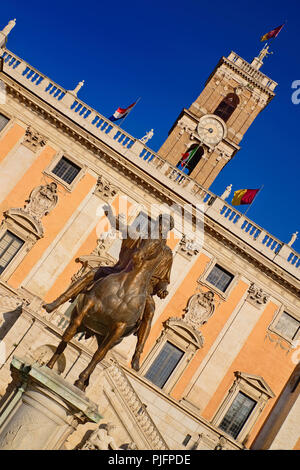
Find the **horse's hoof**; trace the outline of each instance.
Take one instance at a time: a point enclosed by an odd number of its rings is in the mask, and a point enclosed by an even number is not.
[[[54,306],[53,303],[49,303],[47,304],[43,304],[42,307],[49,313],[50,313],[55,310],[56,306],[55,308],[55,304]]]
[[[84,383],[85,382],[81,382],[79,379],[74,382],[74,386],[75,386],[81,390],[81,391],[85,391],[86,387]]]
[[[138,372],[140,368],[139,361],[139,357],[136,357],[132,359],[131,365],[132,369],[133,369]]]

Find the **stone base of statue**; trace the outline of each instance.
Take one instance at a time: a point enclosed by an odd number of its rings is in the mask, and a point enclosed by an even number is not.
[[[83,392],[60,377],[57,373],[45,366],[36,363],[32,364],[25,360],[14,357],[11,364],[11,372],[13,381],[10,387],[11,391],[6,398],[0,409],[0,450],[53,450],[62,449],[63,445],[66,440],[79,424],[90,422],[97,423],[102,417],[98,412],[97,406],[87,398]]]

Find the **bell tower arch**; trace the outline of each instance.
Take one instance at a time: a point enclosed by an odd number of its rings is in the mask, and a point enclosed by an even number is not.
[[[188,109],[183,109],[170,131],[168,137],[158,152],[158,154],[193,178],[205,188],[209,188],[221,170],[234,156],[240,148],[240,143],[247,130],[259,114],[275,96],[274,90],[277,84],[259,70],[262,64],[260,57],[254,59],[251,64],[247,62],[232,51],[227,57],[222,57],[206,82],[203,91]],[[192,156],[186,156],[193,147],[198,149]]]

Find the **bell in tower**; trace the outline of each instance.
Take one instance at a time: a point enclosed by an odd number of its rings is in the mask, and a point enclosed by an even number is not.
[[[232,51],[228,57],[222,57],[205,84],[203,91],[189,109],[184,109],[171,129],[168,137],[160,149],[158,153],[184,173],[189,175],[205,188],[209,188],[221,170],[234,156],[240,148],[240,143],[245,133],[262,109],[264,109],[275,95],[274,90],[277,84],[261,72],[256,65],[255,60],[250,64]]]

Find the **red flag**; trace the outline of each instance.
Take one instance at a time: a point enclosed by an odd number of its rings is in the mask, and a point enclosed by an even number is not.
[[[284,23],[273,30],[267,33],[261,37],[260,41],[262,42],[267,40],[271,38],[276,38],[281,30],[285,24],[286,23]]]

